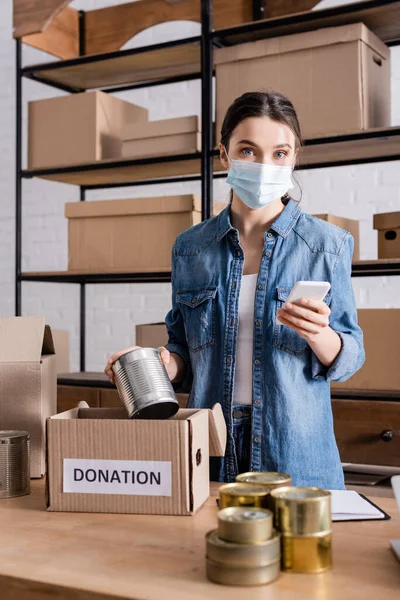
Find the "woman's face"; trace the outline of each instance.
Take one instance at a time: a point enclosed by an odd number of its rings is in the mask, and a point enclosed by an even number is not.
[[[231,160],[239,160],[273,165],[290,166],[294,167],[296,159],[295,139],[295,135],[287,125],[273,121],[270,117],[251,117],[244,120],[235,128],[229,141],[228,153]],[[229,163],[224,148],[220,144],[220,159],[223,166],[229,170]]]

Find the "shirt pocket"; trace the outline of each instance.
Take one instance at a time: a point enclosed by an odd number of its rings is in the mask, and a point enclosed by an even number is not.
[[[184,323],[187,342],[189,347],[193,351],[198,351],[205,347],[215,343],[216,298],[217,291],[218,287],[209,287],[205,288],[177,291],[177,301],[180,305]]]
[[[281,350],[293,355],[299,355],[306,351],[309,346],[306,340],[299,336],[295,331],[290,329],[286,326],[277,322],[278,310],[282,308],[287,299],[292,288],[290,287],[278,287],[276,295],[274,317],[274,328],[273,345]]]

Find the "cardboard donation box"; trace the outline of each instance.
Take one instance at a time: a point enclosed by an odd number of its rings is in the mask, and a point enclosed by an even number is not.
[[[128,420],[125,408],[83,408],[81,403],[78,408],[54,416],[47,421],[48,491],[48,510],[57,511],[186,515],[193,515],[209,498],[209,455],[224,456],[226,440],[226,427],[221,407],[218,403],[212,410],[180,410],[171,420]]]
[[[367,359],[361,369],[345,382],[332,382],[332,388],[367,390],[396,391],[400,390],[400,371],[399,367],[400,347],[400,339],[398,333],[400,329],[400,309],[359,309],[358,314],[358,322],[364,334],[364,345]]]
[[[31,477],[42,477],[45,472],[45,427],[46,419],[56,413],[57,387],[56,357],[50,328],[46,325],[43,317],[12,317],[0,319],[0,428],[6,430],[25,430],[31,435],[31,454],[30,465]]]
[[[138,121],[147,121],[148,110],[102,92],[86,92],[62,97],[29,102],[28,169],[37,169],[95,162],[100,160],[121,157],[122,134],[126,124]]]
[[[314,216],[339,227],[351,233],[354,239],[354,244],[353,261],[360,261],[360,244],[359,225],[359,221],[336,216],[329,214],[314,214]]]
[[[193,153],[201,151],[201,130],[199,117],[195,116],[138,123],[133,123],[125,127],[123,137],[122,156],[128,158],[141,158],[171,154],[180,154]]]
[[[216,67],[216,128],[218,142],[224,116],[230,104],[240,95],[251,90],[282,92],[291,100],[297,112],[304,137],[310,138],[333,133],[342,133],[390,125],[390,49],[361,23],[325,29],[268,39],[216,50],[214,54]]]
[[[76,202],[66,204],[65,214],[69,221],[69,271],[104,272],[121,272],[126,271],[147,272],[170,271],[172,248],[178,234],[201,221],[201,198],[193,195],[123,200]],[[214,214],[218,214],[227,205],[221,202],[214,202]]]
[[[168,342],[168,335],[165,323],[156,323],[154,324],[145,324],[136,326],[136,345],[143,347],[157,348],[161,346],[165,346]]]
[[[394,212],[390,213],[374,214],[374,229],[378,230],[378,258],[383,259],[400,258],[400,212]]]

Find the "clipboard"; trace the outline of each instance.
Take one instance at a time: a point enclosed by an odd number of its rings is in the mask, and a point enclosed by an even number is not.
[[[360,518],[348,519],[337,519],[332,523],[349,522],[356,522],[375,521],[380,522],[386,520],[390,520],[391,516],[389,515],[373,502],[363,494],[357,492],[361,498],[362,498],[376,509],[383,515],[382,518],[372,518],[374,517],[368,518],[369,517],[358,519]]]

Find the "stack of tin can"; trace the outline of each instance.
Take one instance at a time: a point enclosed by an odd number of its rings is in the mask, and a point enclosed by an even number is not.
[[[206,571],[209,579],[219,584],[245,586],[266,584],[275,580],[280,574],[281,555],[280,548],[280,536],[273,528],[273,519],[272,512],[267,509],[235,506],[220,510],[218,514],[218,529],[209,532],[206,536]]]
[[[220,510],[218,514],[218,529],[209,532],[206,537],[206,568],[208,578],[216,583],[245,586],[266,584],[276,580],[280,573],[281,561],[281,551],[280,534],[273,528],[273,513],[267,508],[271,503],[270,492],[281,484],[287,486],[292,481],[288,475],[277,473],[246,473],[238,476],[236,483],[226,484],[220,487]]]
[[[332,539],[331,508],[331,492],[316,488],[282,487],[271,492],[271,504],[274,514],[274,525],[280,531],[282,538],[282,569],[287,572],[308,573],[319,573],[330,569],[332,565],[331,543]]]

